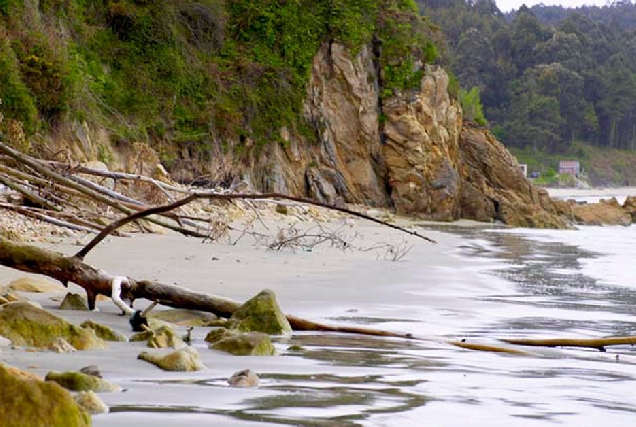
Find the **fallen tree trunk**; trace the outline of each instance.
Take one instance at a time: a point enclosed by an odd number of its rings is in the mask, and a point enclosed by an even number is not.
[[[636,344],[636,336],[627,336],[625,337],[611,337],[584,339],[570,338],[564,339],[560,338],[542,339],[502,339],[501,341],[511,344],[517,345],[528,346],[555,347],[574,347],[593,348],[604,352],[606,346],[625,345],[632,345]]]
[[[0,264],[21,271],[45,275],[60,281],[66,286],[70,282],[75,283],[86,290],[89,309],[94,309],[97,294],[112,297],[112,284],[115,276],[89,265],[77,256],[69,256],[30,245],[16,243],[0,236]],[[230,317],[242,304],[233,300],[192,291],[183,287],[146,280],[138,280],[129,277],[121,286],[121,297],[132,300],[144,298],[175,308],[182,308],[208,312],[224,318]],[[372,329],[344,326],[331,326],[290,315],[285,315],[295,331],[323,331],[361,334],[374,336],[408,338],[414,338],[410,335]]]

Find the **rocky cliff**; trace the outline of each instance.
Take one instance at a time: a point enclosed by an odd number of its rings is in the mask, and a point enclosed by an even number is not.
[[[207,159],[197,158],[185,149],[175,154],[177,159],[170,172],[175,180],[188,181],[204,174],[210,182],[236,186],[239,182],[260,191],[273,191],[308,196],[330,203],[362,203],[373,206],[393,208],[399,213],[434,220],[452,220],[463,218],[485,221],[499,220],[512,226],[551,227],[566,227],[546,192],[538,189],[525,179],[515,159],[488,131],[463,123],[461,108],[448,94],[448,75],[439,67],[426,65],[419,90],[381,98],[377,58],[370,46],[365,46],[354,56],[341,45],[330,43],[322,46],[314,59],[303,112],[311,128],[310,133],[284,128],[280,130],[280,142],[258,147],[249,140],[217,142]],[[91,132],[77,126],[71,133],[86,152],[96,152],[91,146]],[[130,154],[114,146],[115,163],[130,166]]]

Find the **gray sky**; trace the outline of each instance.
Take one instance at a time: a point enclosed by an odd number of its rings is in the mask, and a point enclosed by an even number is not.
[[[529,8],[533,5],[542,3],[546,5],[561,5],[565,7],[575,7],[585,5],[596,5],[601,6],[606,4],[608,0],[496,0],[499,9],[506,12],[512,9],[518,9],[522,4],[526,4]]]

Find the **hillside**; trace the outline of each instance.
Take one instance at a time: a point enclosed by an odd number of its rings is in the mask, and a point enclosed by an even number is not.
[[[493,0],[447,0],[419,0],[422,11],[441,27],[446,39],[444,53],[446,62],[464,88],[480,93],[485,117],[494,133],[509,147],[530,150],[538,157],[571,153],[573,147],[581,143],[603,148],[629,150],[636,150],[636,33],[628,22],[636,13],[636,5],[629,1],[619,1],[602,8],[590,7],[573,9],[539,6],[529,9],[525,7],[508,16],[501,13]]]

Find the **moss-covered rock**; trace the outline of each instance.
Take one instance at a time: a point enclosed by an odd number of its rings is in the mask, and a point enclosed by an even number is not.
[[[88,329],[92,329],[98,337],[106,341],[121,342],[126,342],[129,340],[121,333],[116,331],[109,327],[95,322],[89,319],[84,322],[80,325],[83,328]]]
[[[57,372],[49,372],[45,378],[48,381],[53,381],[67,389],[75,391],[87,391],[91,390],[97,392],[112,392],[121,391],[121,387],[104,379],[91,375],[79,372],[65,372],[61,373]]]
[[[69,392],[55,383],[42,381],[11,373],[6,366],[0,364],[0,416],[0,420],[17,420],[15,424],[24,427],[76,427],[91,426],[90,416],[78,406]]]
[[[88,305],[85,297],[76,293],[72,293],[68,292],[65,296],[60,306],[60,310],[69,310],[84,311],[88,311]]]
[[[130,342],[138,342],[147,341],[153,337],[154,333],[152,330],[148,329],[147,330],[140,332],[137,333],[131,336],[129,339]]]
[[[157,319],[181,326],[203,326],[218,319],[214,314],[192,310],[180,309],[169,309],[160,311],[152,312],[148,315],[152,319]]]
[[[171,371],[197,371],[204,368],[198,352],[195,348],[189,346],[168,354],[155,354],[147,352],[143,352],[138,355],[138,359],[146,361],[155,365],[164,370]]]
[[[11,340],[14,345],[27,346],[46,347],[59,337],[63,338],[78,350],[97,349],[107,348],[105,342],[96,335],[93,330],[76,326],[42,309],[25,302],[14,302],[0,306],[0,334]]]
[[[167,326],[162,326],[152,331],[153,332],[148,339],[148,347],[155,348],[172,348],[179,349],[185,347],[186,345],[182,339],[171,327]]]
[[[61,337],[57,337],[54,341],[47,346],[48,349],[54,351],[58,353],[69,353],[77,351],[68,341]]]
[[[224,328],[216,328],[209,331],[204,340],[209,343],[213,343],[225,338],[232,336],[235,336],[240,334],[239,332],[231,330]]]
[[[101,414],[109,412],[109,407],[92,391],[83,391],[78,393],[73,397],[76,402],[82,409],[90,414]]]
[[[270,290],[265,289],[257,295],[246,302],[240,309],[233,313],[227,324],[227,328],[247,332],[253,331],[276,335],[292,334],[292,329],[288,321],[278,305],[275,294]]]
[[[249,333],[232,334],[209,345],[211,349],[222,351],[235,355],[244,356],[270,356],[276,354],[276,350],[272,343],[269,335],[258,332],[247,332]]]

